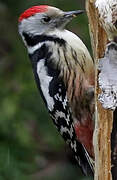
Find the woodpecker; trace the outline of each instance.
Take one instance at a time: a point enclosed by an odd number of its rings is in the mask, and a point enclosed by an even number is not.
[[[19,18],[19,32],[27,49],[31,62],[37,86],[44,101],[50,115],[56,127],[64,139],[69,145],[73,151],[76,159],[85,174],[91,173],[93,170],[93,159],[94,157],[92,141],[94,125],[93,117],[94,115],[94,67],[92,59],[86,47],[79,37],[73,33],[65,29],[65,26],[75,17],[84,12],[80,10],[66,12],[54,7],[46,5],[41,5],[39,6],[34,6],[26,10]]]

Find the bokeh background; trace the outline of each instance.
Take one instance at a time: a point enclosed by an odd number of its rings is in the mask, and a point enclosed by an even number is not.
[[[54,126],[49,116],[41,99],[35,84],[30,62],[25,48],[19,36],[17,26],[18,25],[17,20],[19,15],[26,9],[33,5],[46,4],[58,7],[64,10],[70,10],[85,9],[85,2],[82,0],[21,0],[0,0],[0,180],[90,180],[91,178],[83,176],[80,169],[78,168],[70,150],[65,144]],[[87,19],[86,14],[84,14],[75,19],[66,27],[80,36],[91,52],[90,40],[89,36]]]

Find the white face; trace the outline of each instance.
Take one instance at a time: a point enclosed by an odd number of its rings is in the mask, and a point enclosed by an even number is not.
[[[67,21],[68,23],[69,19],[67,20],[65,20],[64,16],[64,12],[56,8],[50,7],[48,11],[44,13],[37,13],[33,16],[30,17],[26,19],[23,19],[21,23],[19,23],[19,32],[21,35],[23,31],[24,32],[34,34],[45,34],[51,31],[54,31],[56,28],[63,29]]]
[[[59,9],[54,7],[48,6],[48,8],[45,12],[41,13],[36,13],[33,15],[27,18],[23,18],[19,24],[19,32],[22,37],[23,40],[26,46],[26,43],[23,35],[23,33],[27,34],[31,36],[38,35],[43,35],[52,34],[57,31],[58,32],[63,32],[64,29],[66,24],[68,24],[68,22],[72,20],[73,16],[74,17],[84,12],[82,10],[72,11],[65,12]]]
[[[39,34],[44,34],[55,31],[55,29],[62,30],[63,30],[65,26],[72,18],[77,16],[77,15],[82,13],[83,12],[82,10],[72,11],[65,12],[57,8],[49,6],[47,11],[43,13],[37,13],[30,17],[22,20],[19,24],[19,33],[22,35],[23,32],[30,34]]]

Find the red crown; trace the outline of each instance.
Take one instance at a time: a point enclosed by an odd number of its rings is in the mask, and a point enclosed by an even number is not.
[[[47,11],[48,9],[48,5],[42,5],[38,6],[34,6],[30,8],[25,11],[23,11],[25,12],[21,14],[18,20],[20,22],[24,19],[25,19],[37,13],[42,13]]]

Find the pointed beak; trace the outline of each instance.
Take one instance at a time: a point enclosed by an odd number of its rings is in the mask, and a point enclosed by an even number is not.
[[[72,11],[64,12],[64,17],[67,18],[72,18],[78,16],[80,14],[84,13],[84,10],[75,10],[77,11]]]
[[[84,13],[84,10],[77,10],[75,11],[70,11],[66,12],[62,11],[60,18],[58,18],[55,20],[56,24],[56,27],[62,28],[62,29],[71,21],[73,17],[76,17],[80,14]]]

